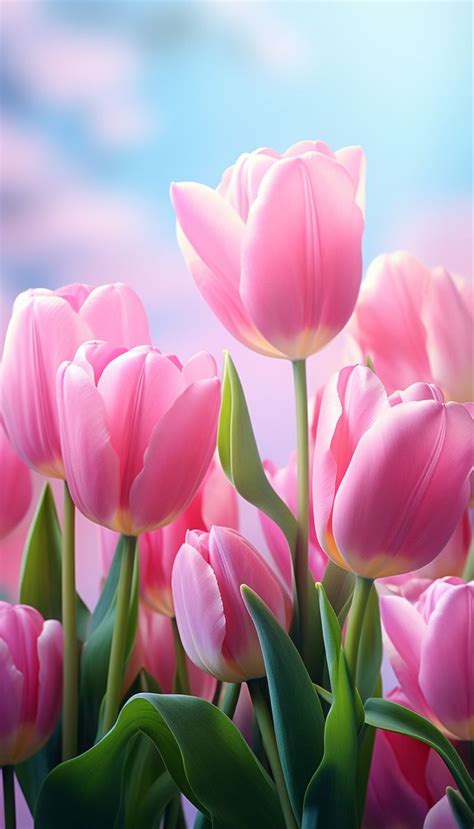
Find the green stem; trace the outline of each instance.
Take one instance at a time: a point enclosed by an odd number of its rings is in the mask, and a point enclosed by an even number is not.
[[[75,562],[75,509],[67,483],[64,481],[64,511],[62,553],[62,613],[63,635],[63,707],[62,730],[62,761],[75,757],[77,751],[78,693],[78,655],[76,609]]]
[[[13,766],[9,765],[2,767],[3,787],[4,811],[5,829],[16,829],[16,812],[15,799],[14,776],[14,771]]]
[[[357,677],[357,666],[361,634],[367,603],[372,585],[372,580],[357,575],[349,616],[344,646],[350,671],[352,675],[354,683],[356,683]]]
[[[241,688],[241,683],[231,683],[227,686],[221,706],[221,710],[232,720],[239,700]]]
[[[124,670],[125,655],[131,596],[131,591],[137,539],[133,536],[124,536],[124,540],[120,571],[113,633],[108,672],[103,728],[103,734],[109,731],[116,719],[120,704]]]
[[[190,685],[187,666],[186,656],[179,633],[178,627],[175,618],[172,619],[172,624],[176,662],[175,683],[174,693],[190,694]]]
[[[305,360],[298,360],[293,363],[294,389],[295,393],[296,415],[297,450],[297,530],[295,560],[295,578],[300,624],[300,649],[306,662],[308,658],[310,620],[309,615],[308,549],[309,529],[309,437],[307,385]]]
[[[285,823],[286,829],[297,829],[297,824],[290,803],[282,769],[275,737],[272,720],[258,682],[259,681],[250,681],[248,684],[252,700],[255,715],[262,739],[263,746],[268,759],[279,797]]]
[[[216,683],[216,685],[212,700],[212,704],[216,706],[217,707],[219,707],[219,702],[222,690],[222,685],[223,685],[222,681],[218,680]]]

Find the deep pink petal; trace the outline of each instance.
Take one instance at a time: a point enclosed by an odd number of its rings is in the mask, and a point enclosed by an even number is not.
[[[2,494],[0,500],[0,541],[17,527],[27,512],[32,496],[32,483],[30,470],[17,455],[8,438],[0,419],[0,463],[2,487]]]
[[[213,524],[238,529],[239,521],[239,511],[236,490],[224,474],[217,456],[211,464],[202,485],[201,492],[201,510],[204,528],[209,530]]]
[[[0,635],[0,676],[2,692],[2,703],[0,707],[0,765],[8,765],[12,763],[14,753],[15,739],[22,724],[22,705],[24,678],[20,670],[16,667],[7,644]]]
[[[98,286],[88,296],[80,310],[80,316],[89,326],[95,338],[106,341],[113,345],[129,348],[139,345],[152,343],[146,313],[140,298],[130,286],[121,283]]]

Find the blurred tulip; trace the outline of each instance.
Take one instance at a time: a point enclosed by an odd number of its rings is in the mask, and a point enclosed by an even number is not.
[[[0,707],[0,766],[20,763],[35,754],[50,737],[61,712],[62,670],[62,629],[58,620],[45,620],[36,609],[25,605],[12,605],[0,600],[0,686],[2,690],[2,703]]]
[[[24,462],[46,476],[64,478],[65,474],[61,451],[56,398],[56,372],[62,361],[71,360],[80,344],[94,337],[106,337],[113,345],[127,347],[151,342],[145,312],[141,303],[134,291],[126,285],[118,283],[93,289],[89,286],[78,284],[69,285],[56,291],[41,289],[28,290],[20,294],[15,301],[6,336],[2,365],[2,404],[4,421],[10,439],[15,449]]]
[[[473,422],[463,405],[455,403],[443,404],[440,391],[426,384],[417,384],[389,400],[381,382],[371,369],[359,366],[345,368],[329,381],[323,395],[315,445],[313,499],[317,537],[324,550],[339,566],[369,578],[390,576],[418,569],[434,559],[448,542],[461,519],[468,502],[470,489],[469,478],[473,461]]]
[[[255,628],[240,594],[241,584],[247,584],[263,599],[282,626],[288,629],[292,614],[292,594],[290,589],[285,590],[282,583],[260,553],[240,533],[227,528],[213,527],[209,533],[194,531],[188,533],[175,561],[172,576],[172,586],[177,625],[184,648],[193,663],[222,681],[237,682],[264,675],[264,664]]]
[[[171,577],[174,561],[189,529],[210,530],[214,523],[238,529],[238,508],[236,491],[224,474],[218,460],[214,458],[204,479],[194,498],[186,509],[171,523],[154,531],[141,534],[138,543],[141,598],[150,608],[173,618],[174,614],[171,585]],[[105,574],[108,570],[111,564],[118,540],[117,534],[101,527],[102,563]]]
[[[20,459],[13,448],[6,434],[3,424],[0,418],[0,463],[2,483],[2,495],[0,499],[0,540],[2,540],[16,528],[27,512],[32,498],[32,483],[30,470]]]
[[[177,359],[160,353],[158,349],[143,345],[124,352],[104,342],[89,342],[80,347],[73,362],[65,362],[59,367],[57,381],[59,418],[63,456],[71,495],[78,509],[92,521],[128,535],[135,535],[158,528],[172,521],[189,505],[204,477],[215,450],[217,421],[220,398],[220,385],[214,360],[210,355],[201,352],[182,367]]]
[[[430,810],[423,825],[423,829],[458,829],[458,824],[451,809],[447,795],[444,795]]]
[[[413,604],[401,595],[382,595],[380,599],[381,616],[387,639],[387,649],[392,666],[403,692],[414,709],[431,720],[446,733],[461,740],[472,740],[474,736],[474,701],[472,693],[474,682],[474,582],[466,583],[454,576],[434,582],[422,592]]]
[[[178,240],[199,290],[225,327],[246,346],[269,356],[302,359],[320,350],[343,328],[353,311],[360,287],[361,271],[361,242],[364,222],[362,213],[365,185],[365,158],[360,147],[347,147],[335,153],[321,141],[303,141],[289,148],[284,154],[265,148],[241,155],[235,164],[226,170],[216,190],[191,182],[171,185],[171,197],[178,219]]]
[[[455,784],[453,779],[440,757],[424,743],[403,735],[387,731],[377,730],[371,767],[363,825],[365,829],[423,829],[426,816],[433,805],[444,795],[446,786]],[[407,700],[398,688],[387,696],[391,701],[407,706]]]
[[[472,400],[474,396],[472,362],[472,336],[474,313],[472,284],[452,275],[440,268],[431,271],[405,251],[378,256],[369,267],[349,329],[356,338],[364,354],[371,356],[377,373],[389,391],[419,380],[437,383],[444,391],[447,399],[463,402]]]

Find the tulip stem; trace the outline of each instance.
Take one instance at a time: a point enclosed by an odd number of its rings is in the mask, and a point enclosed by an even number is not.
[[[78,655],[76,605],[75,562],[75,507],[71,497],[68,485],[65,480],[64,485],[64,506],[62,556],[62,613],[63,635],[63,706],[62,729],[62,761],[75,757],[77,751],[78,703]]]
[[[221,706],[221,710],[232,720],[238,703],[241,689],[241,683],[230,683],[226,688]]]
[[[102,730],[104,734],[109,731],[116,719],[120,704],[123,680],[125,656],[133,575],[137,539],[133,536],[124,535],[123,540],[123,546],[116,605],[114,625],[107,680],[106,697],[103,726]]]
[[[309,615],[308,547],[309,533],[309,437],[307,384],[305,360],[298,360],[293,362],[293,369],[296,412],[297,456],[297,529],[295,559],[295,578],[299,617],[300,649],[306,663],[308,661],[309,635],[310,620]]]
[[[5,829],[16,829],[16,812],[15,797],[14,774],[14,768],[10,765],[2,767],[3,789],[4,809]]]
[[[186,658],[186,654],[181,640],[175,616],[172,619],[172,626],[176,661],[175,684],[174,693],[190,694],[190,686]]]
[[[279,798],[285,822],[286,829],[298,829],[289,799],[282,769],[271,716],[259,684],[259,680],[250,680],[248,685],[251,696],[256,719],[261,736],[264,749],[272,772]]]
[[[344,646],[349,667],[355,685],[357,680],[357,667],[361,634],[368,600],[373,582],[372,580],[361,576],[356,576],[355,585],[349,616]]]

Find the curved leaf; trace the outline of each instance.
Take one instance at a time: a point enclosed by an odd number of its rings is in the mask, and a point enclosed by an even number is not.
[[[232,722],[217,708],[204,700],[188,696],[146,695],[135,696],[124,706],[115,725],[99,743],[85,753],[59,766],[51,772],[41,791],[36,814],[36,829],[84,829],[97,829],[114,825],[120,805],[117,782],[121,778],[129,742],[138,733],[142,732],[151,739],[160,753],[167,772],[181,791],[202,812],[211,816],[213,829],[283,829],[283,821],[276,792],[271,781]]]
[[[474,812],[468,807],[466,803],[456,790],[448,786],[446,792],[451,809],[459,829],[471,829],[474,825]]]
[[[374,584],[372,583],[365,611],[362,627],[357,660],[357,672],[356,685],[363,701],[373,695],[380,673],[383,651],[378,595]]]
[[[319,763],[323,754],[324,719],[320,702],[304,664],[294,644],[275,619],[265,604],[250,588],[243,586],[241,590],[245,602],[256,628],[263,654],[269,689],[276,738],[282,767],[292,808],[297,819],[301,820],[304,797],[307,785]]]

